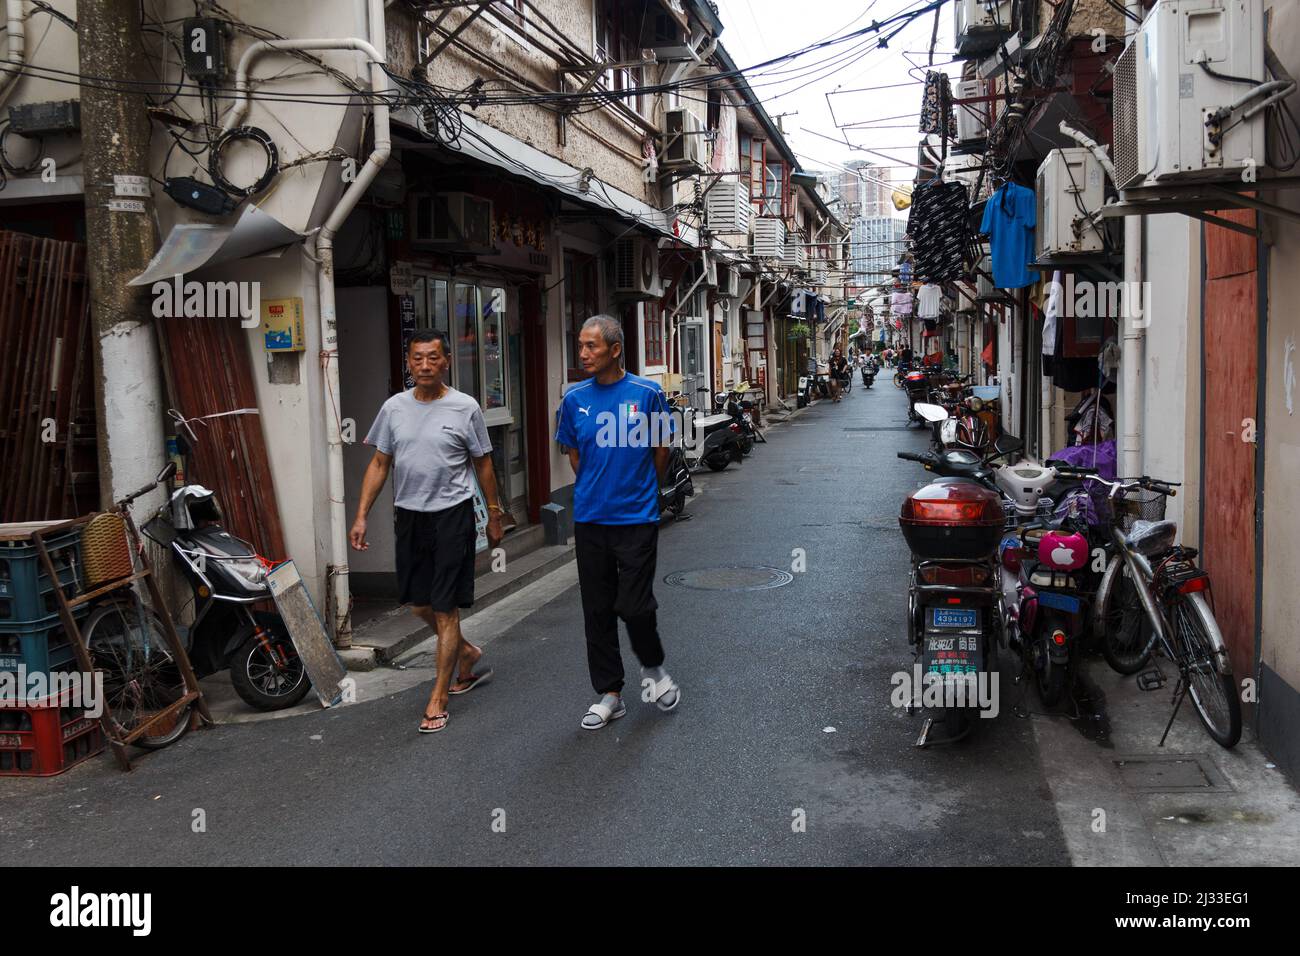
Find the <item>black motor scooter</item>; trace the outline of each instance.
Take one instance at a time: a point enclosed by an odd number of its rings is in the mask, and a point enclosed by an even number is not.
[[[221,510],[212,491],[194,483],[176,489],[167,503],[141,529],[146,536],[169,551],[193,591],[195,605],[194,622],[187,627],[176,626],[197,675],[201,678],[229,667],[234,688],[243,700],[258,710],[275,711],[298,704],[312,685],[280,614],[271,610],[254,610],[255,606],[272,599],[266,575],[272,564],[256,552],[251,545],[223,530]]]
[[[869,359],[862,365],[860,370],[862,383],[865,388],[871,388],[874,382],[878,370],[873,359]]]

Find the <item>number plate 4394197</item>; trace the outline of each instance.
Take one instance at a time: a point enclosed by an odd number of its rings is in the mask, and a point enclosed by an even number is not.
[[[938,630],[965,630],[974,629],[979,626],[978,617],[978,610],[974,608],[931,608],[931,627]]]

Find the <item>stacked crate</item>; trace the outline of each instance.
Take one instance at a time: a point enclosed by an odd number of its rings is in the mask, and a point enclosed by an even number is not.
[[[79,670],[72,642],[61,621],[55,579],[68,598],[81,593],[85,579],[81,559],[80,528],[51,535],[44,541],[55,570],[54,579],[45,571],[36,546],[27,529],[41,526],[0,526],[0,646],[0,671],[10,672],[6,682],[10,690],[17,684],[19,696],[26,690],[18,675],[44,675],[48,687],[57,673]],[[104,743],[98,723],[81,709],[71,707],[71,691],[32,699],[10,694],[0,698],[0,775],[54,775],[103,750]],[[80,626],[89,611],[85,604],[74,609],[73,616]]]

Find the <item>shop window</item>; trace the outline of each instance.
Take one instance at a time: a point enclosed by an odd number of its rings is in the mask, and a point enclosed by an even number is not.
[[[658,301],[644,302],[643,336],[645,355],[645,367],[649,368],[664,365],[664,325],[661,307]]]
[[[484,375],[483,407],[485,411],[489,409],[506,407],[505,383],[506,379],[505,325],[506,317],[506,290],[502,287],[485,286],[482,290],[482,344]]]
[[[585,320],[600,312],[598,287],[597,262],[595,257],[569,250],[564,253],[564,305],[566,352],[568,363],[568,380],[573,381],[586,377],[579,362],[578,347],[578,336]]]
[[[476,285],[456,282],[454,294],[454,307],[453,342],[455,373],[455,387],[475,397],[480,397],[480,383],[478,353],[479,342],[478,321],[478,291]]]

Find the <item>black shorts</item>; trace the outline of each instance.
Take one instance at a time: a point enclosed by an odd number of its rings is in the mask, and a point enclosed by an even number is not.
[[[419,512],[395,507],[396,559],[400,603],[418,606],[430,606],[434,612],[449,612],[457,607],[468,608],[473,604],[476,528],[472,498],[449,508],[434,512]]]

